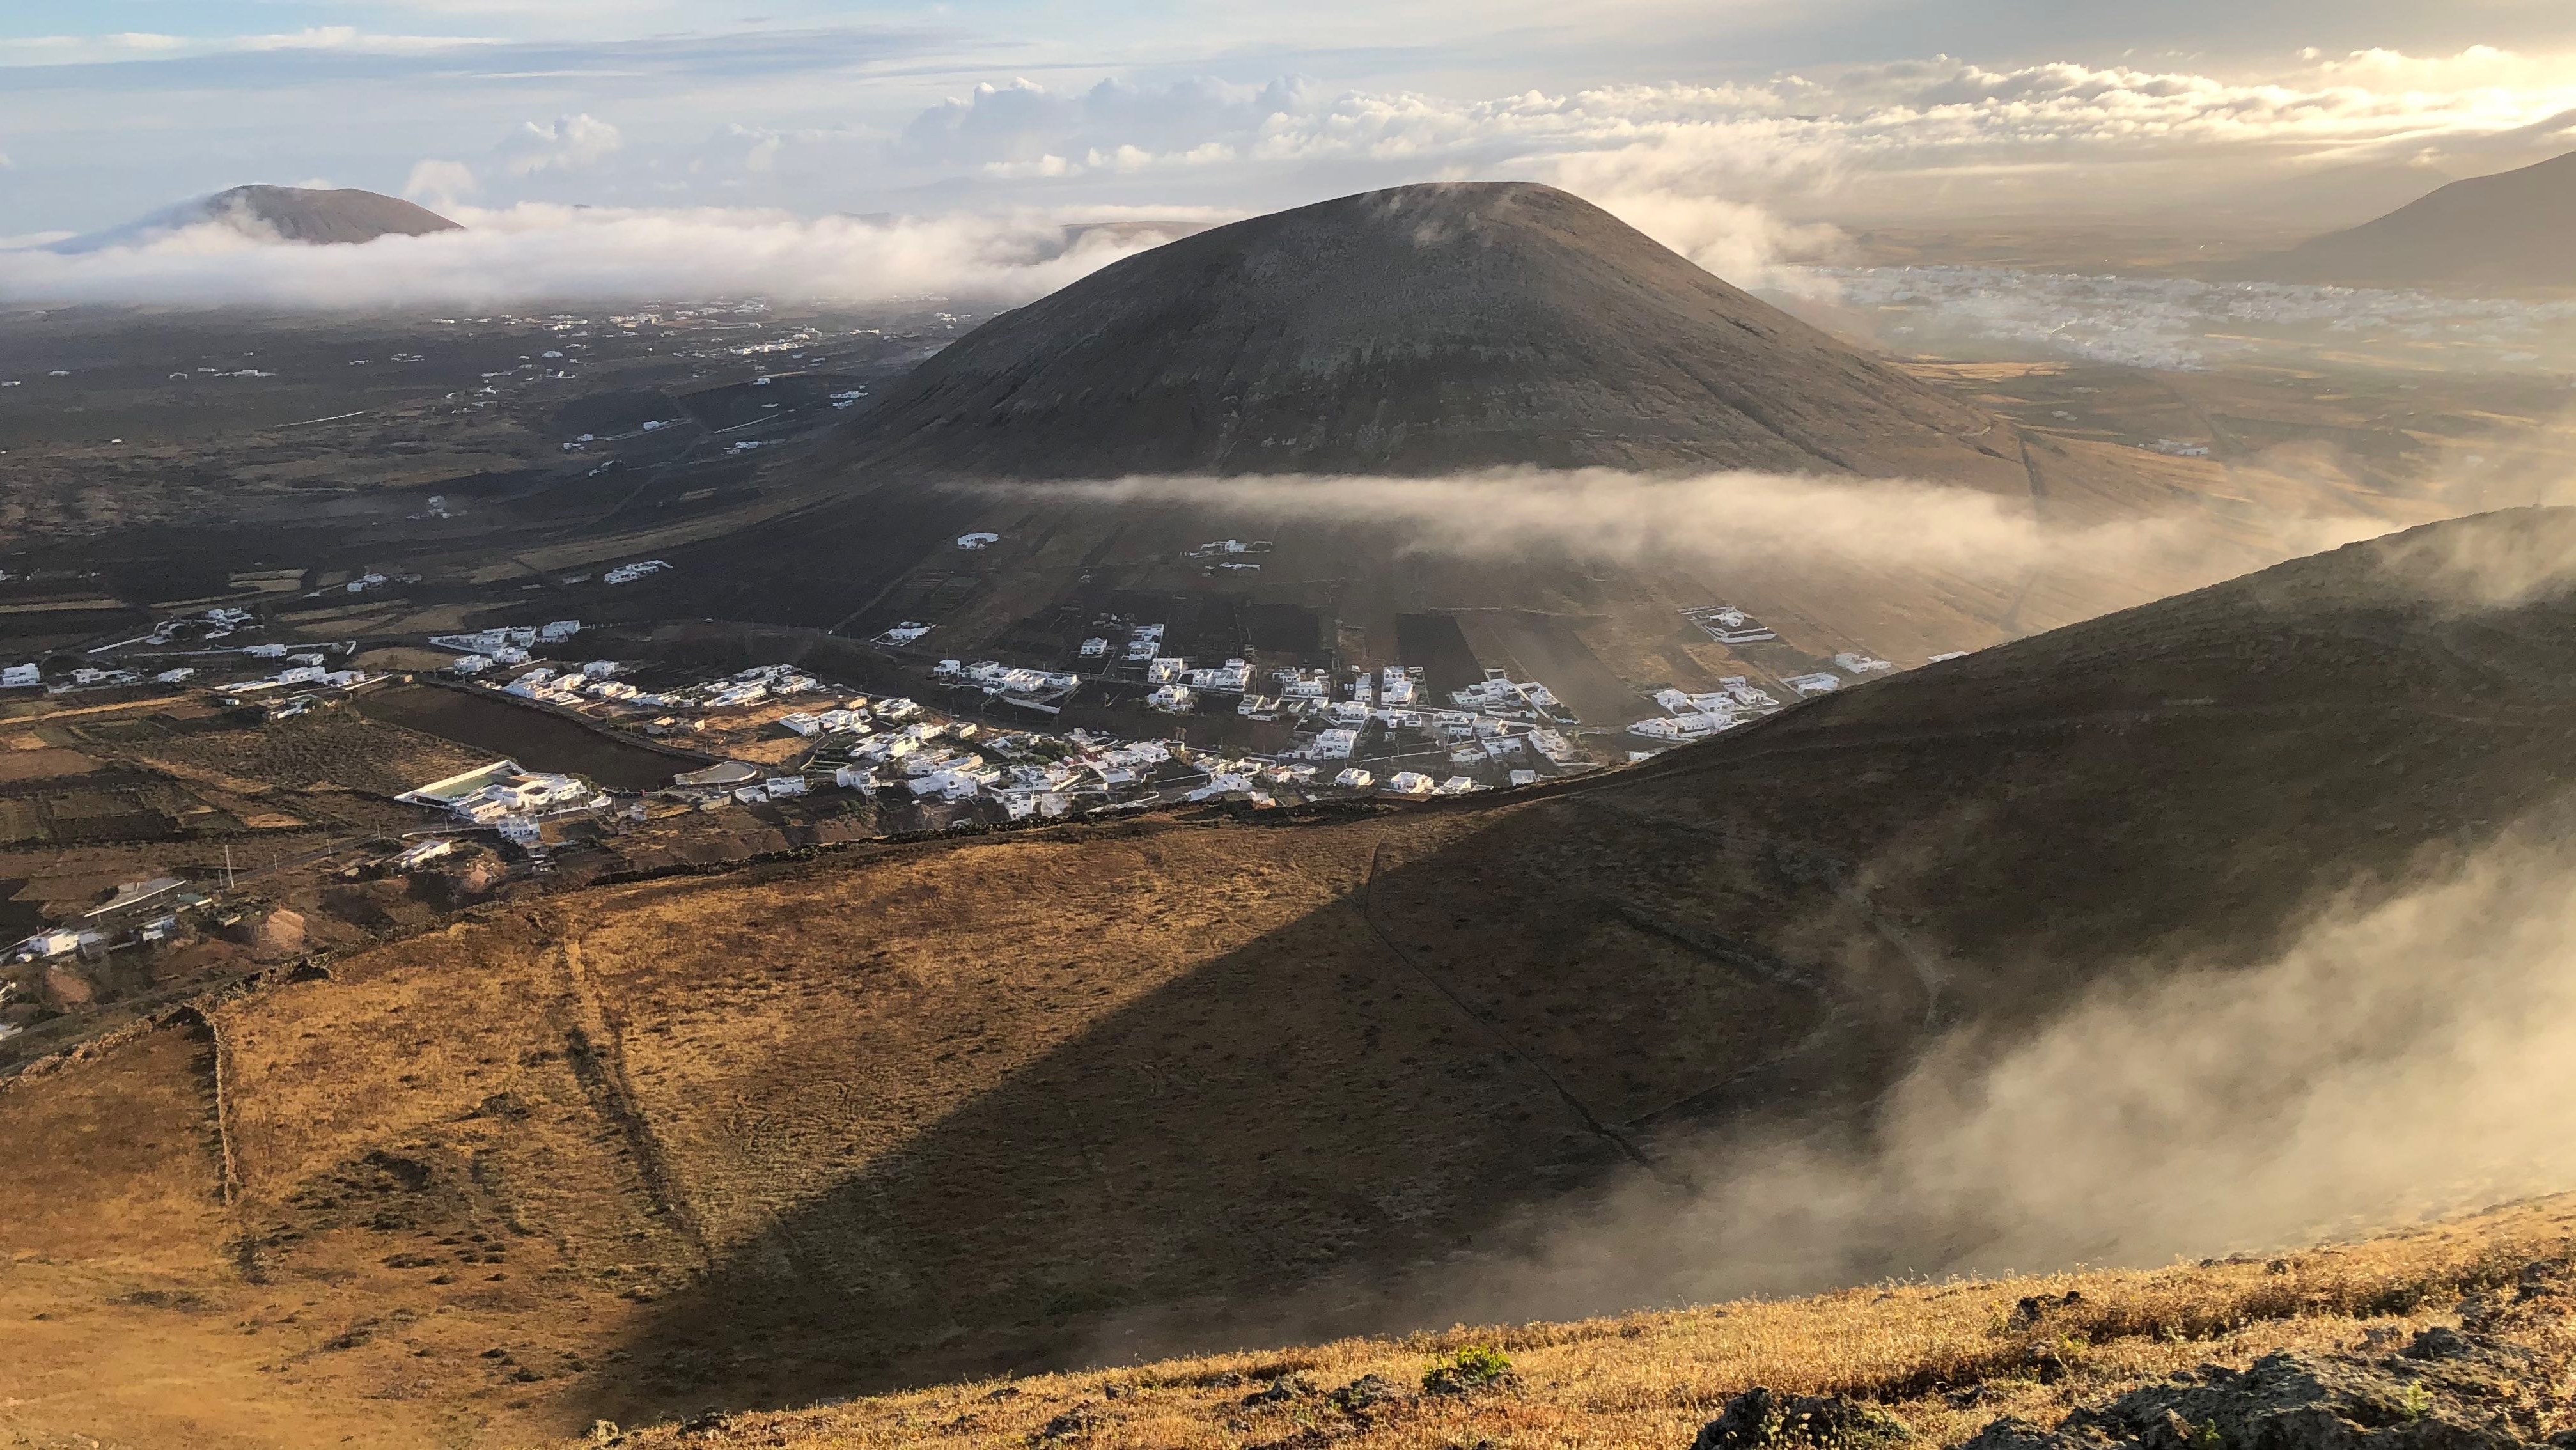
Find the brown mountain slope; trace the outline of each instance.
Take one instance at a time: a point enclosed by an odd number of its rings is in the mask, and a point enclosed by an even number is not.
[[[1838,1142],[1941,1033],[2045,1018],[2091,983],[2191,962],[2221,972],[2270,959],[2336,894],[2481,844],[2551,803],[2576,762],[2576,608],[2559,581],[2499,605],[2471,596],[2576,555],[2576,513],[2529,512],[2434,525],[1862,688],[1563,795],[1305,824],[1175,820],[866,851],[719,878],[612,887],[511,909],[369,954],[7,1088],[0,1151],[59,1169],[0,1190],[25,1249],[0,1282],[15,1341],[15,1425],[145,1441],[499,1443],[720,1404],[753,1407],[955,1375],[1394,1327],[1863,1281],[1894,1272],[2198,1252],[2202,1234],[2272,1243],[2310,1233],[2315,1205],[2220,1222],[2199,1211],[2025,1224],[1892,1203],[1862,1232],[1796,1253],[1669,1252],[1650,1234],[1569,1279],[1483,1267],[1520,1243],[1633,1211],[1633,1193],[1719,1188],[1734,1171],[1698,1145],[1759,1124]],[[2151,1170],[2110,1196],[2153,1206],[2207,1169]]]
[[[2022,487],[2009,429],[1750,297],[1584,201],[1553,188],[1515,183],[1414,186],[1353,196],[1219,227],[1130,258],[983,326],[935,356],[877,403],[853,430],[858,459],[961,475],[1043,478],[1149,473],[1344,472],[1428,473],[1495,465],[1739,468],[1932,477]]]
[[[2567,241],[2576,231],[2576,152],[2509,172],[2457,181],[2363,226],[2319,237],[2279,255],[2249,263],[2242,275],[2264,279],[2352,286],[2528,289],[2576,286],[2576,251]]]
[[[354,244],[392,235],[414,236],[461,229],[458,224],[410,202],[354,188],[320,189],[251,185],[216,194],[205,203],[212,214],[237,214],[289,241],[308,244]]]

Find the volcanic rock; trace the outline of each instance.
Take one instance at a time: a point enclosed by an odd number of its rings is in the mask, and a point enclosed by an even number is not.
[[[1503,465],[1684,470],[1733,468],[1965,480],[2007,491],[2028,488],[2008,427],[1758,300],[1579,198],[1544,185],[1427,184],[1351,196],[1209,230],[1121,261],[1040,301],[995,318],[922,364],[853,426],[858,459],[951,475],[1026,478],[1104,477],[1132,473],[1437,472]]]

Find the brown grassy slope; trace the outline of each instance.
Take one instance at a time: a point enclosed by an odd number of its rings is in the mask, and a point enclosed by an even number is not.
[[[965,1383],[820,1408],[641,1428],[605,1440],[630,1447],[746,1444],[821,1450],[933,1445],[979,1450],[1058,1442],[1146,1450],[1333,1444],[1355,1450],[1447,1450],[1474,1445],[1536,1450],[1681,1450],[1731,1396],[1758,1384],[1782,1393],[1848,1395],[1888,1408],[1927,1445],[1953,1446],[2005,1414],[2051,1423],[2070,1410],[2158,1377],[2215,1364],[2238,1368],[2277,1350],[2322,1354],[2403,1343],[2422,1327],[2459,1324],[2464,1297],[2492,1293],[2545,1264],[2556,1275],[2568,1269],[2576,1214],[2562,1199],[2398,1235],[2285,1256],[2163,1268],[1855,1288],[1811,1299],[1754,1301],[1570,1323],[1532,1323],[1162,1362],[1084,1373]],[[1503,1350],[1516,1382],[1477,1396],[1421,1394],[1426,1369],[1478,1344]],[[2559,1387],[2536,1375],[2534,1383],[2493,1386],[2483,1409],[2527,1408],[2552,1429],[2568,1415]],[[1335,1404],[1330,1392],[1369,1374],[1390,1383],[1403,1397],[1357,1415]],[[2566,1338],[2554,1323],[2533,1323],[2520,1338],[2563,1365]],[[1284,1381],[1294,1393],[1263,1396]]]
[[[2576,630],[2564,600],[2468,614],[2370,584],[2395,545],[2332,557],[1857,691],[1566,796],[1320,825],[1146,825],[879,851],[722,878],[609,888],[367,953],[314,980],[222,1008],[238,1214],[140,1259],[217,1307],[197,1319],[98,1301],[87,1274],[137,1253],[117,1203],[145,1169],[112,1161],[60,1185],[0,1185],[0,1222],[56,1197],[99,1205],[12,1280],[5,1311],[81,1306],[99,1328],[80,1361],[37,1351],[28,1372],[58,1374],[118,1341],[201,1345],[188,1371],[216,1404],[269,1363],[273,1395],[388,1443],[439,1431],[485,1442],[715,1405],[783,1405],[856,1389],[1418,1323],[1442,1301],[1410,1296],[1404,1270],[1490,1249],[1519,1217],[1566,1218],[1626,1165],[1760,1116],[1812,1134],[1851,1118],[1945,1026],[2042,1013],[2100,976],[2187,956],[2256,961],[2330,891],[2479,839],[2552,795],[2576,761]],[[141,1047],[9,1088],[0,1151],[27,1163],[57,1158],[64,1102]],[[75,1385],[42,1407],[48,1423],[141,1433],[157,1424]],[[2440,535],[2566,544],[2567,518],[2538,514]]]
[[[500,1426],[578,1421],[596,1392],[579,1380],[631,1340],[652,1362],[615,1382],[664,1397],[733,1396],[745,1376],[775,1391],[893,1353],[924,1355],[961,1320],[995,1331],[940,1354],[977,1366],[1025,1352],[1026,1334],[997,1327],[1094,1305],[1147,1273],[1205,1290],[1294,1273],[1264,1245],[1218,1232],[1266,1159],[1336,1160],[1375,1180],[1468,1150],[1461,1190],[1561,1149],[1562,1126],[1536,1136],[1508,1121],[1462,1149],[1457,1131],[1487,1112],[1475,1077],[1499,1072],[1463,1034],[1422,985],[1328,974],[1363,929],[1326,925],[1295,939],[1300,957],[1240,958],[1245,944],[1350,890],[1375,833],[1145,831],[1101,843],[1019,841],[729,880],[616,889],[586,900],[580,921],[508,916],[375,952],[317,980],[222,1009],[240,1208],[165,1267],[222,1316],[297,1314],[281,1333],[294,1375],[274,1383],[319,1413],[361,1416],[369,1399],[399,1390],[388,1423],[459,1413]],[[1119,1105],[1163,1117],[1165,1188],[1138,1194],[1145,1212],[1198,1203],[1196,1231],[1160,1241],[1079,1157],[1086,1107],[1115,1150]],[[1200,1061],[1183,1069],[1140,1054],[1135,1072],[1050,1097],[1042,1078],[1065,1036],[1139,1010]],[[1383,1102],[1317,1125],[1279,1079],[1283,1057],[1384,1052]],[[17,1281],[21,1305],[79,1297],[84,1264],[129,1253],[123,1215],[102,1208],[79,1216],[58,1263]],[[13,1087],[14,1105],[53,1102],[148,1049],[140,1045]],[[1307,1215],[1348,1216],[1323,1165],[1273,1210],[1308,1242]],[[1211,1096],[1239,1100],[1240,1147],[1213,1155],[1188,1129]],[[0,1137],[39,1153],[64,1133],[43,1113],[0,1119]],[[227,1332],[213,1322],[112,1311],[134,1336]],[[99,1198],[120,1193],[132,1170],[112,1164],[76,1181]],[[1173,982],[1233,956],[1233,974],[1174,998]],[[200,1373],[227,1384],[248,1368],[235,1353],[207,1356]],[[1069,1277],[1027,1274],[1072,1235]],[[677,1290],[688,1311],[642,1324],[643,1306]],[[1372,990],[1392,999],[1375,1015],[1334,996]],[[1418,1126],[1390,1135],[1378,1124],[1401,1107]],[[765,1296],[781,1279],[811,1283],[808,1295]]]

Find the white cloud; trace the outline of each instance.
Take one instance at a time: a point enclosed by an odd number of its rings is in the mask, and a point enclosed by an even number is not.
[[[961,184],[962,206],[1121,204],[1170,217],[1182,204],[1260,210],[1378,186],[1442,179],[1531,179],[1568,187],[1739,284],[1785,286],[1802,277],[1782,264],[1834,260],[1840,227],[1971,217],[2204,221],[2222,204],[2263,224],[2346,225],[2432,188],[2444,173],[2496,169],[2575,142],[2576,75],[2564,59],[2480,47],[2442,58],[2369,51],[2288,59],[2268,73],[2221,77],[2184,70],[2060,63],[1998,68],[1947,57],[1817,71],[1726,85],[1613,85],[1462,99],[1411,91],[1338,89],[1294,77],[1253,85],[1202,78],[1148,85],[1115,80],[1064,90],[1028,78],[984,85],[903,115],[839,114],[807,92],[798,125],[767,124],[753,89],[727,94],[738,120],[679,143],[633,141],[594,112],[570,108],[550,122],[515,124],[487,159],[422,145],[371,173],[445,203],[544,200],[669,204],[710,199],[868,212],[916,206],[925,189]],[[382,43],[362,33],[330,28],[297,34],[315,46]]]
[[[616,126],[585,113],[558,117],[553,123],[527,122],[508,136],[498,149],[510,174],[523,178],[547,171],[569,171],[592,167],[621,149],[625,141]]]
[[[462,48],[503,44],[492,37],[389,34],[340,25],[307,28],[302,31],[228,36],[181,36],[150,32],[0,38],[0,64],[59,65],[127,61],[179,59],[192,56],[285,51],[325,51],[378,55],[422,55]]]
[[[434,208],[452,208],[480,190],[480,181],[470,166],[453,160],[423,159],[412,167],[402,192],[403,196]]]
[[[1331,91],[1297,80],[1250,88],[1201,79],[1153,90],[1113,82],[1065,93],[1025,80],[982,87],[917,114],[888,155],[891,164],[966,169],[989,179],[1033,182],[1151,176],[1186,164],[1252,178],[1334,170],[1375,184],[1470,175],[1548,180],[1603,200],[1685,248],[1727,258],[1740,249],[1731,237],[1777,230],[1740,209],[1755,204],[1816,216],[1919,217],[1928,212],[2142,213],[2284,172],[2481,153],[2499,136],[2546,146],[2551,119],[2576,111],[2576,66],[2482,47],[2441,59],[2377,52],[2304,59],[2276,76],[2231,80],[2188,72],[2056,63],[1996,70],[1946,56],[1723,86],[1629,85],[1462,100],[1408,92]]]
[[[803,219],[780,212],[718,209],[642,210],[523,204],[503,211],[454,211],[467,230],[420,237],[387,237],[364,245],[300,246],[256,239],[229,225],[201,225],[152,235],[138,243],[74,255],[32,250],[0,254],[0,300],[248,304],[325,307],[482,306],[550,299],[615,299],[762,295],[787,300],[849,302],[950,295],[1018,302],[1043,294],[1163,238],[1088,232],[1068,244],[1066,223],[1091,217],[1076,213],[865,220],[846,217]]]

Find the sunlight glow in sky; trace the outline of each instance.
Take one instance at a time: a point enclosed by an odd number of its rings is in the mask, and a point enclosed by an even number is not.
[[[765,207],[792,215],[976,212],[1234,214],[1400,181],[1463,177],[1547,179],[1608,202],[1689,250],[1772,244],[1807,224],[2030,217],[2145,221],[2183,207],[2207,223],[2295,229],[2350,224],[2440,184],[2576,148],[2576,9],[2557,0],[2301,0],[2256,6],[2200,0],[2118,7],[2035,0],[1816,0],[1796,8],[1731,0],[1595,0],[1591,3],[1175,0],[688,0],[21,0],[0,12],[0,239],[104,228],[175,201],[250,181],[362,186],[453,209],[568,203],[628,209]]]

